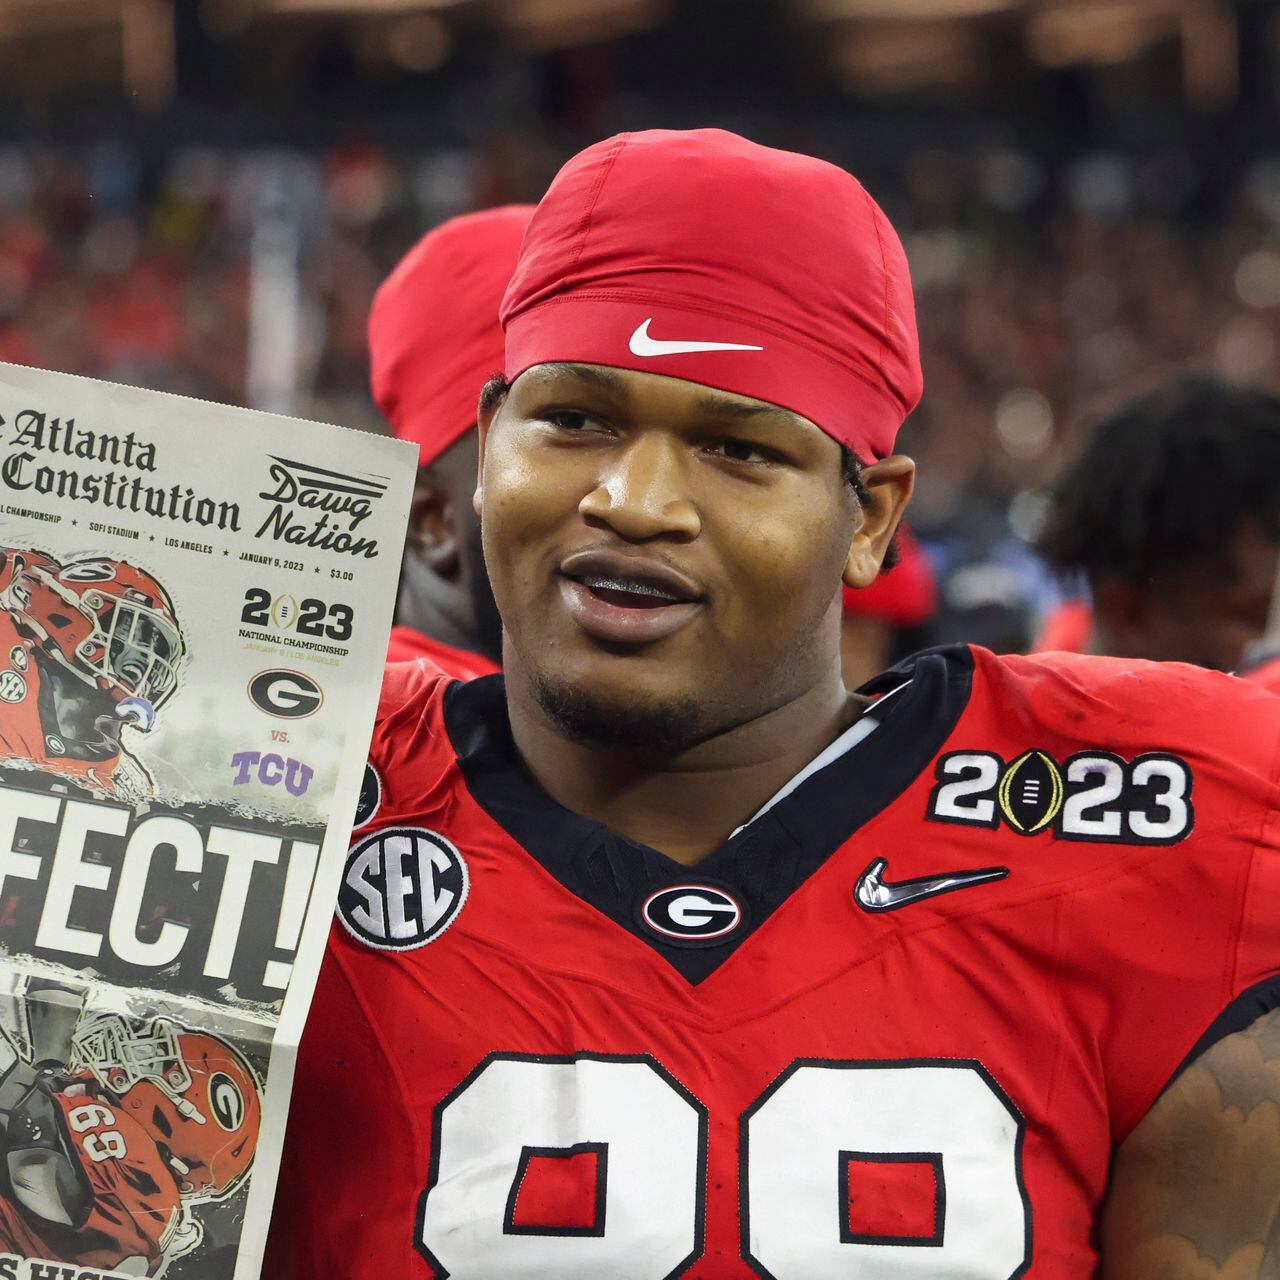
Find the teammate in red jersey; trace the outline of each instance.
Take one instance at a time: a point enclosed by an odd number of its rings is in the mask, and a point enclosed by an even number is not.
[[[1237,670],[1264,633],[1280,552],[1280,398],[1266,391],[1194,377],[1181,379],[1131,402],[1099,425],[1076,460],[1059,479],[1040,540],[1046,558],[1063,573],[1084,573],[1092,595],[1092,608],[1072,601],[1049,619],[1037,647],[1193,663],[1221,670]]]
[[[105,557],[86,557],[61,565],[47,555],[27,549],[0,549],[0,760],[24,763],[107,794],[134,799],[150,794],[154,786],[144,766],[124,749],[120,737],[127,726],[147,732],[153,726],[157,709],[174,692],[185,646],[167,594],[153,576],[127,562]]]
[[[1255,680],[1265,689],[1270,689],[1280,694],[1280,657],[1272,657],[1245,672],[1250,680]]]
[[[1249,663],[1241,674],[1280,694],[1280,564],[1278,564],[1275,581],[1273,585],[1269,621],[1266,634],[1251,653]]]
[[[489,384],[481,408],[483,544],[504,626],[504,675],[460,684],[420,663],[388,672],[332,945],[302,1045],[270,1276],[747,1280],[1155,1277],[1264,1274],[1280,1177],[1276,1130],[1280,948],[1277,700],[1256,686],[1195,668],[1076,657],[1006,658],[966,647],[927,653],[850,695],[839,677],[840,585],[866,586],[879,572],[913,483],[913,464],[892,452],[895,431],[921,394],[913,307],[902,246],[866,192],[840,169],[714,131],[627,134],[590,148],[565,166],[533,218],[505,303],[506,378]]]
[[[395,620],[388,653],[389,662],[425,657],[464,680],[496,671],[502,632],[480,549],[479,524],[472,507],[478,453],[474,432],[479,388],[503,363],[503,336],[497,312],[533,207],[513,205],[458,217],[429,232],[414,246],[379,289],[371,311],[368,331],[374,397],[397,437],[419,445],[419,466]]]
[[[0,1251],[138,1276],[160,1275],[170,1261],[193,1248],[201,1239],[200,1223],[186,1211],[191,1204],[227,1196],[241,1184],[253,1161],[261,1115],[258,1081],[241,1054],[221,1039],[156,1018],[140,1029],[116,1014],[88,1018],[73,1039],[72,1062],[64,1069],[27,1064],[5,1036],[0,1043]]]
[[[901,656],[921,646],[908,640],[935,612],[937,600],[936,578],[926,553],[904,524],[896,534],[898,561],[891,573],[881,575],[867,588],[859,590],[844,589],[841,644],[842,672],[846,685],[854,689],[881,672]]]

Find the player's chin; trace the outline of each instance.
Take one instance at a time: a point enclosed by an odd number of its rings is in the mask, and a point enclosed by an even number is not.
[[[600,748],[613,748],[648,754],[671,755],[693,746],[708,735],[706,704],[692,684],[676,679],[670,664],[655,663],[646,674],[634,664],[608,655],[597,655],[593,661],[567,662],[535,673],[534,686],[540,705],[569,739]]]

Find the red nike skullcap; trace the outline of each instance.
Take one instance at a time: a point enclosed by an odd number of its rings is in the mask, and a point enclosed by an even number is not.
[[[488,378],[503,368],[504,347],[497,311],[515,263],[533,206],[513,205],[457,217],[428,232],[405,256],[375,294],[368,322],[372,391],[375,400],[398,438],[418,443],[420,465],[428,465],[475,425],[479,392]]]
[[[870,586],[856,590],[845,587],[843,591],[843,608],[846,613],[877,619],[896,626],[919,626],[933,615],[937,601],[936,577],[926,553],[906,526],[902,524],[898,531],[899,562],[892,570],[880,574]]]
[[[768,148],[721,130],[655,131],[619,135],[582,151],[561,169],[534,215],[501,309],[509,381],[537,363],[575,361],[665,374],[779,405],[807,417],[867,462],[890,454],[896,432],[923,392],[914,309],[905,251],[882,211],[850,173],[809,156]],[[728,343],[751,349],[692,349]]]

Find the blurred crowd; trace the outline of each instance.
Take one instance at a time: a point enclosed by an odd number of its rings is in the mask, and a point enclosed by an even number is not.
[[[1050,167],[1026,153],[997,148],[965,154],[917,152],[891,172],[864,175],[904,235],[915,279],[926,379],[925,402],[906,429],[904,448],[922,464],[914,521],[961,607],[966,593],[1015,599],[1017,617],[995,625],[1028,629],[1052,602],[1057,587],[1025,548],[1043,507],[1041,495],[1092,420],[1174,372],[1196,369],[1266,386],[1280,383],[1280,160],[1257,159],[1228,185],[1175,152],[1139,158],[1100,153]],[[292,368],[288,402],[263,405],[362,428],[378,425],[369,397],[365,324],[373,291],[421,231],[456,213],[500,202],[537,198],[562,155],[544,138],[500,134],[473,148],[398,154],[357,141],[322,152],[186,149],[148,156],[119,143],[0,151],[0,358],[234,403],[254,403],[252,344],[270,367],[281,323],[293,330],[281,349]],[[254,290],[278,289],[281,258],[297,267],[290,311],[255,307]],[[259,261],[266,244],[276,256],[268,270]],[[857,156],[832,157],[858,170]]]

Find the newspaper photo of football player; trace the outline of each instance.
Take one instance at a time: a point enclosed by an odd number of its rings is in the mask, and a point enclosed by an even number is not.
[[[35,549],[0,549],[0,760],[27,763],[40,771],[79,783],[97,793],[131,801],[151,796],[155,788],[148,770],[121,740],[127,728],[146,734],[154,726],[157,710],[174,691],[186,648],[168,593],[150,573],[127,561],[100,555],[60,563]]]
[[[188,1028],[169,1018],[131,1019],[117,1013],[84,1013],[71,1034],[66,1061],[32,1059],[33,1050],[5,1026],[0,1026],[0,1252],[130,1276],[161,1277],[178,1258],[200,1259],[195,1275],[222,1274],[206,1255],[217,1251],[217,1240],[205,1241],[205,1224],[192,1208],[228,1198],[244,1185],[254,1158],[261,1121],[261,1081],[244,1055],[221,1036]]]

